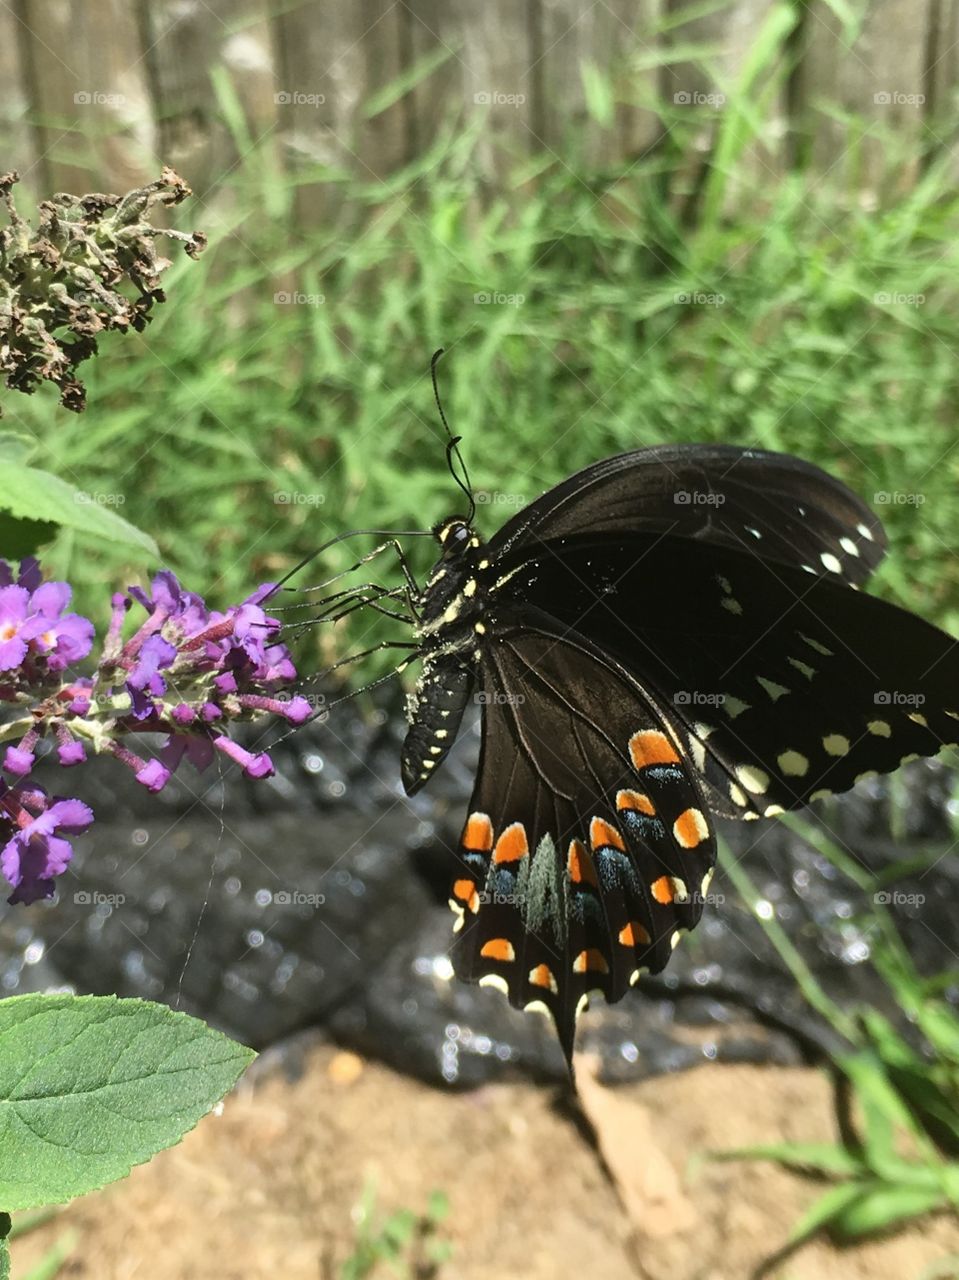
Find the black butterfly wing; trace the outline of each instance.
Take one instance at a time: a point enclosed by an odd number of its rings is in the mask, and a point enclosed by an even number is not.
[[[933,755],[959,738],[959,646],[953,638],[909,612],[837,582],[736,550],[680,537],[647,535],[570,539],[545,545],[491,588],[491,617],[522,607],[548,612],[557,631],[592,643],[631,674],[683,727],[683,745],[708,788],[709,807],[728,816],[753,817],[796,808],[822,795],[849,789],[864,776],[892,771],[909,758]]]
[[[681,932],[693,928],[701,915],[706,882],[715,861],[715,844],[701,785],[673,721],[622,668],[581,639],[565,637],[548,619],[520,609],[501,628],[481,664],[484,695],[483,741],[478,779],[465,826],[451,904],[459,915],[453,958],[457,977],[499,985],[516,1007],[543,1006],[553,1015],[566,1057],[571,1057],[576,1015],[587,993],[599,989],[611,1002],[619,999],[642,970],[657,972],[665,966]]]
[[[717,545],[756,550],[762,557],[820,575],[834,576],[861,586],[885,553],[886,540],[882,525],[869,508],[847,487],[818,468],[792,456],[731,446],[683,445],[638,450],[601,461],[568,478],[520,511],[498,531],[489,544],[491,556],[502,558],[543,541],[587,535],[641,532],[668,532]]]

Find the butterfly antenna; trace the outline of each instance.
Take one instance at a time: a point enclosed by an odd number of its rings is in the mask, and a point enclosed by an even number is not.
[[[476,509],[476,505],[471,486],[468,471],[459,448],[461,437],[453,435],[445,415],[439,394],[436,367],[444,352],[444,348],[439,348],[432,356],[430,368],[435,401],[443,424],[448,436],[448,442],[446,447],[447,463],[451,476],[469,500],[469,511],[466,522],[471,525]],[[454,455],[462,471],[462,478],[457,473],[453,464]]]

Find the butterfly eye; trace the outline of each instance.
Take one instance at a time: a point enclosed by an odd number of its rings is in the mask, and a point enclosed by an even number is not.
[[[464,543],[468,537],[469,531],[466,525],[462,524],[455,527],[452,532],[452,536],[457,543]]]

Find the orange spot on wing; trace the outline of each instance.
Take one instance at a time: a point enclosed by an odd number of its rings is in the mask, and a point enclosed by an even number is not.
[[[554,993],[558,992],[558,986],[550,968],[545,964],[540,964],[530,971],[529,978],[530,984],[548,989]]]
[[[638,945],[650,945],[651,937],[643,925],[634,921],[629,923],[619,932],[618,939],[621,944],[628,947],[634,947]]]
[[[676,840],[683,848],[694,848],[709,836],[709,830],[705,817],[699,809],[689,808],[678,817],[673,827],[673,833]]]
[[[568,871],[572,882],[576,884],[585,883],[598,888],[598,880],[593,862],[582,842],[576,839],[570,841],[568,856]]]
[[[497,840],[493,854],[493,862],[497,864],[516,861],[528,855],[529,851],[528,843],[524,825],[518,822],[512,824],[505,829]]]
[[[591,948],[582,951],[576,956],[573,962],[573,971],[577,973],[596,972],[609,973],[609,966],[601,951],[595,948]]]
[[[661,876],[651,883],[651,891],[655,900],[659,903],[664,905],[672,903],[674,899],[674,888],[671,878],[667,876]]]
[[[479,898],[474,881],[464,878],[455,881],[453,887],[453,895],[467,906],[472,912],[477,912],[479,907]]]
[[[624,852],[626,851],[626,846],[622,836],[618,830],[603,819],[598,817],[593,817],[590,824],[590,842],[593,850],[605,847],[612,847]]]
[[[653,765],[675,764],[681,761],[674,746],[663,732],[656,730],[644,730],[636,733],[629,739],[629,752],[634,765],[637,770]]]
[[[481,956],[503,962],[512,962],[515,958],[515,951],[511,942],[504,938],[495,938],[487,941],[481,948]]]
[[[621,790],[617,792],[616,803],[618,810],[637,811],[648,816],[655,816],[656,811],[653,802],[647,795],[631,790]]]
[[[465,848],[471,851],[482,852],[489,852],[493,846],[493,828],[489,817],[485,813],[477,812],[471,814],[468,819],[462,837],[462,843]]]

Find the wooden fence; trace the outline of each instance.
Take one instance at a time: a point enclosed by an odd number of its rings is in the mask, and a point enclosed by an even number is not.
[[[746,77],[755,96],[766,167],[790,163],[799,147],[815,163],[834,166],[846,149],[845,111],[892,127],[917,144],[902,177],[911,179],[923,147],[951,145],[948,122],[959,79],[959,0],[491,0],[0,0],[0,170],[19,167],[34,190],[123,190],[157,174],[160,161],[171,163],[204,196],[257,144],[273,149],[287,168],[325,165],[376,181],[421,153],[452,113],[483,122],[480,160],[494,173],[500,140],[519,153],[550,148],[562,158],[574,135],[591,163],[603,167],[639,157],[670,127],[663,107],[722,111],[721,97]]]

